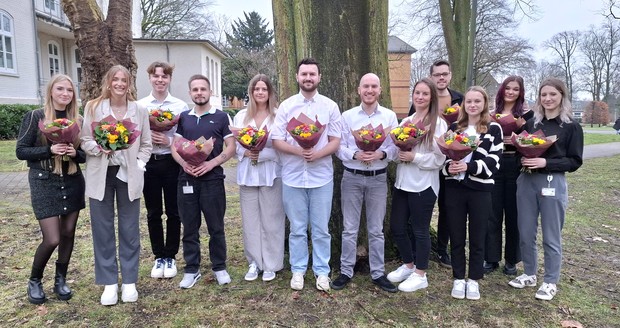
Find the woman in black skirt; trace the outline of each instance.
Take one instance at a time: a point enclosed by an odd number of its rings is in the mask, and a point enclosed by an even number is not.
[[[27,289],[28,300],[34,304],[42,304],[46,299],[41,280],[47,263],[57,246],[58,248],[58,258],[56,265],[54,292],[60,300],[69,300],[72,296],[72,292],[65,282],[69,262],[73,249],[76,224],[80,210],[85,208],[84,189],[86,185],[78,163],[85,163],[85,153],[79,147],[79,134],[73,144],[50,143],[41,132],[38,125],[39,121],[49,121],[59,118],[64,118],[74,121],[79,128],[82,122],[78,112],[74,83],[67,75],[54,75],[47,85],[44,107],[27,113],[23,117],[16,146],[16,155],[18,159],[27,161],[29,169],[29,180],[32,206],[42,232],[43,240],[36,250]]]

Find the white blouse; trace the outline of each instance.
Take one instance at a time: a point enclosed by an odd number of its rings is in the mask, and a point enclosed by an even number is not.
[[[273,147],[271,138],[268,138],[265,148],[259,154],[257,165],[252,165],[250,158],[244,156],[246,149],[240,145],[236,140],[236,152],[239,162],[237,166],[237,184],[247,186],[272,186],[275,179],[281,177],[281,166],[278,154]],[[247,114],[247,108],[238,112],[233,119],[233,126],[239,128],[243,128],[249,125],[257,129],[266,128],[271,133],[274,122],[270,116],[265,119],[259,128],[254,119],[250,120],[247,125],[243,123]]]

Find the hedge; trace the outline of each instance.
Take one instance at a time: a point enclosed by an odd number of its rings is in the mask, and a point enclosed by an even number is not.
[[[0,104],[0,139],[4,140],[9,139],[16,139],[18,135],[20,126],[21,124],[22,118],[28,111],[40,108],[42,107],[39,105],[9,104]]]

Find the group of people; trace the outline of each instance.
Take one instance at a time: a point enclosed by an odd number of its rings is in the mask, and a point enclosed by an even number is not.
[[[233,118],[210,104],[211,86],[207,76],[193,75],[188,83],[193,109],[168,93],[174,67],[164,62],[153,62],[147,69],[152,88],[150,95],[136,102],[132,95],[132,79],[127,69],[119,65],[111,67],[102,81],[101,96],[85,104],[83,120],[79,115],[74,85],[69,77],[57,74],[48,84],[44,108],[27,113],[22,120],[16,151],[18,159],[27,160],[33,207],[44,237],[35,254],[26,295],[31,303],[40,304],[46,300],[41,278],[54,249],[58,247],[54,292],[61,301],[72,297],[66,278],[79,211],[85,207],[84,194],[89,198],[94,254],[96,283],[105,286],[100,301],[103,305],[117,304],[119,280],[122,302],[136,302],[140,243],[139,227],[140,197],[144,197],[150,241],[155,260],[150,275],[154,278],[171,278],[177,276],[176,257],[182,240],[185,266],[180,288],[192,288],[201,277],[201,252],[199,230],[204,215],[209,235],[209,256],[216,281],[221,285],[232,282],[226,268],[224,163],[236,156],[245,255],[249,266],[244,280],[272,281],[284,266],[285,219],[290,220],[289,253],[292,290],[303,290],[310,254],[307,234],[311,235],[312,269],[317,290],[344,289],[354,276],[361,211],[366,210],[371,281],[386,292],[411,292],[428,287],[427,274],[431,251],[430,224],[435,202],[439,201],[438,250],[440,264],[453,268],[453,298],[480,299],[479,279],[499,267],[502,251],[502,221],[506,225],[504,274],[517,275],[516,264],[523,260],[524,273],[508,283],[515,288],[537,286],[537,259],[536,238],[539,215],[545,251],[545,276],[536,298],[550,300],[556,294],[562,257],[561,232],[568,199],[564,174],[578,169],[582,162],[583,136],[580,125],[572,120],[570,104],[563,82],[550,78],[541,84],[534,109],[526,110],[522,77],[507,77],[496,96],[495,113],[528,119],[522,129],[530,133],[540,129],[547,135],[558,135],[558,140],[540,158],[522,158],[491,117],[488,95],[482,87],[473,86],[463,95],[448,88],[452,72],[447,61],[437,61],[430,67],[430,76],[414,84],[411,113],[401,123],[423,124],[427,131],[411,151],[400,150],[389,137],[375,152],[359,149],[352,132],[368,125],[396,128],[399,124],[395,112],[380,105],[381,85],[378,75],[366,73],[359,82],[360,105],[341,113],[337,104],[317,91],[321,78],[320,64],[310,57],[298,62],[296,78],[300,91],[277,105],[275,88],[268,77],[259,73],[248,83],[248,105]],[[141,133],[128,149],[113,151],[102,149],[94,139],[91,124],[111,115],[118,120],[130,119]],[[332,281],[330,277],[331,236],[329,230],[334,185],[332,155],[340,158],[344,167],[340,190],[343,222],[340,274]],[[383,226],[388,195],[387,166],[391,160],[397,163],[396,180],[391,189],[390,229],[403,264],[387,275],[385,271]],[[461,160],[451,160],[442,153],[435,140],[449,131],[463,133],[481,140],[476,150]],[[76,120],[83,128],[73,143],[51,143],[41,134],[37,123],[58,118]],[[303,114],[318,121],[324,130],[313,148],[302,148],[286,129],[289,122]],[[214,140],[213,149],[205,161],[196,166],[185,161],[173,145],[182,139],[195,140],[201,137]],[[249,150],[236,143],[231,129],[249,126],[270,132],[263,150]],[[167,132],[150,131],[149,110],[168,109],[178,118],[178,123]],[[441,115],[442,110],[455,104],[463,104],[456,122],[448,125]],[[464,252],[469,229],[469,262]],[[79,168],[80,163],[86,163],[86,179]],[[118,224],[118,256],[116,246],[115,220]]]

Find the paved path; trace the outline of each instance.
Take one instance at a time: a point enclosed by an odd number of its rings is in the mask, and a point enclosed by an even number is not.
[[[2,199],[0,201],[6,202],[9,204],[22,205],[26,205],[29,203],[23,204],[23,202],[29,202],[29,191],[27,171],[22,171],[20,172],[0,172],[0,190]],[[620,142],[584,146],[584,159],[589,159],[599,157],[608,157],[620,154]],[[227,183],[236,184],[236,170],[232,168],[226,168],[225,174]]]

